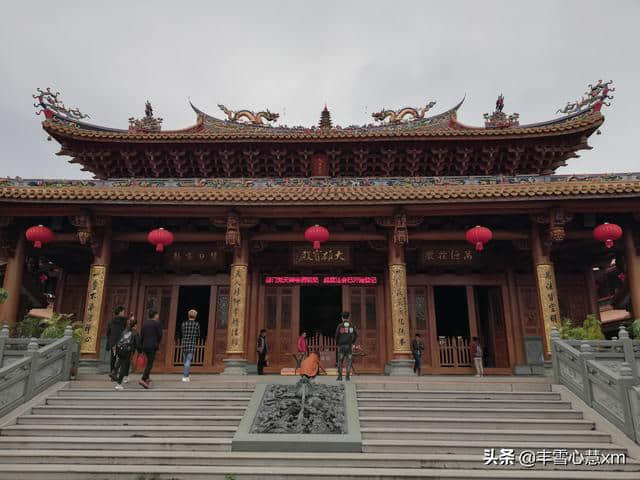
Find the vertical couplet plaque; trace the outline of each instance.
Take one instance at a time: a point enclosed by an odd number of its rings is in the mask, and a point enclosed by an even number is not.
[[[240,354],[244,353],[245,311],[246,311],[247,279],[248,269],[247,265],[238,265],[236,264],[231,266],[230,279],[229,322],[226,354]]]
[[[392,318],[393,340],[393,354],[410,354],[409,320],[408,313],[407,285],[406,278],[406,266],[402,264],[389,265],[390,281],[391,313]]]
[[[536,268],[538,287],[538,293],[540,301],[541,311],[543,322],[546,354],[550,356],[551,348],[551,331],[553,324],[560,320],[560,314],[555,277],[554,268],[552,264],[538,264]]]
[[[97,353],[97,345],[100,323],[105,292],[106,267],[101,265],[93,265],[90,269],[86,300],[83,328],[83,333],[80,353]]]

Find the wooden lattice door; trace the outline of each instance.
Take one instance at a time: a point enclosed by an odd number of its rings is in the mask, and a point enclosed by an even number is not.
[[[417,286],[413,287],[408,287],[409,312],[410,320],[410,337],[412,342],[416,334],[419,334],[425,347],[422,357],[422,364],[431,365],[431,356],[433,348],[431,338],[432,333],[429,328],[428,316],[429,314],[429,297],[427,287],[423,286]],[[435,332],[432,334],[435,336]]]
[[[292,355],[296,352],[296,343],[299,326],[299,286],[292,287],[266,287],[265,294],[265,306],[263,310],[265,315],[264,327],[267,331],[269,371],[278,371],[284,367],[296,365]]]
[[[173,343],[173,339],[169,332],[171,318],[175,318],[175,311],[177,307],[177,287],[167,286],[144,286],[144,300],[139,309],[140,311],[138,316],[140,328],[145,320],[149,318],[149,314],[152,310],[159,313],[159,318],[163,331],[162,339],[159,350],[156,354],[154,366],[160,369],[164,369],[169,361],[172,363]],[[167,359],[168,351],[171,358]]]
[[[217,289],[215,315],[215,323],[213,344],[214,366],[217,369],[224,369],[224,364],[222,360],[226,357],[227,337],[228,314],[229,300],[229,286],[218,286]]]
[[[380,367],[382,351],[380,347],[380,332],[378,315],[379,309],[377,303],[377,287],[369,287],[347,286],[345,289],[348,302],[343,306],[345,310],[350,311],[352,320],[358,332],[358,337],[354,351],[353,361],[356,372],[365,371],[377,371]]]

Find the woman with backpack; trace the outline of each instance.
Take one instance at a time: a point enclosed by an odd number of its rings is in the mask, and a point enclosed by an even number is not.
[[[130,368],[131,359],[133,354],[141,351],[141,342],[139,334],[135,329],[137,322],[135,318],[131,317],[129,320],[127,327],[123,332],[115,347],[117,358],[117,375],[114,379],[117,383],[115,387],[116,391],[125,389],[122,385],[123,378],[127,376]]]

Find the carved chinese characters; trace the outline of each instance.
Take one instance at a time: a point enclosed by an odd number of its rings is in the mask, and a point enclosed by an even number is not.
[[[83,335],[80,353],[96,353],[101,313],[104,300],[105,290],[106,267],[101,265],[93,265],[90,270],[86,301],[83,329]]]
[[[551,331],[552,325],[560,320],[560,314],[554,269],[553,265],[549,264],[541,264],[536,266],[536,270],[539,296],[544,328],[545,342],[545,347],[548,355],[550,353],[551,337]]]
[[[317,266],[351,266],[351,250],[349,246],[335,245],[331,247],[322,247],[316,250],[309,246],[301,246],[293,247],[292,252],[292,263],[294,267]]]
[[[435,266],[452,265],[450,266],[471,264],[475,258],[475,253],[472,248],[465,245],[439,245],[435,246],[430,246],[421,250],[420,259],[420,263],[424,266]]]
[[[246,301],[247,283],[247,275],[248,269],[247,265],[239,265],[235,264],[231,266],[230,283],[230,298],[228,322],[227,343],[227,354],[240,354],[244,353],[244,340]]]
[[[406,354],[410,353],[410,344],[409,325],[408,306],[406,276],[406,266],[402,264],[389,265],[390,283],[391,309],[393,336],[393,354]]]

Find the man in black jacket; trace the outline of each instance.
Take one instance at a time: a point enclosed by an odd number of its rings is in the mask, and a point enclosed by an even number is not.
[[[149,318],[143,322],[141,337],[142,350],[147,358],[147,363],[141,379],[138,383],[147,389],[150,388],[152,382],[149,379],[150,374],[156,353],[159,348],[163,333],[161,324],[160,324],[158,312],[151,310],[149,313]]]
[[[118,372],[115,371],[117,355],[115,347],[127,325],[127,318],[124,314],[124,306],[117,306],[114,311],[114,316],[108,324],[107,333],[107,349],[110,353],[110,376],[112,377],[116,376]]]
[[[346,380],[349,381],[352,367],[352,347],[358,336],[357,332],[354,326],[349,320],[350,316],[349,312],[342,312],[341,316],[341,320],[336,329],[335,336],[337,351],[337,364],[338,374],[337,381],[342,381],[342,365],[345,358],[346,358]]]

